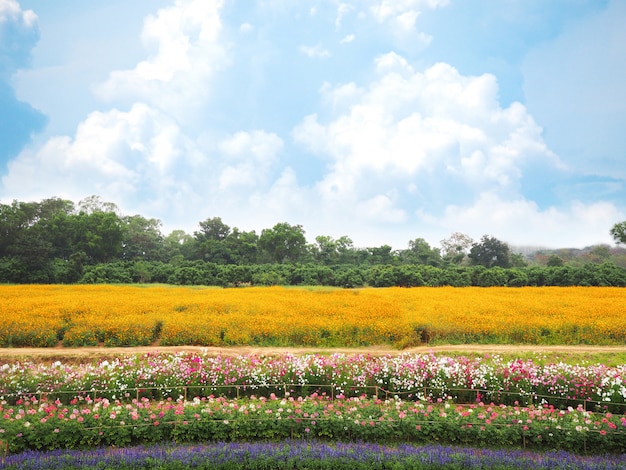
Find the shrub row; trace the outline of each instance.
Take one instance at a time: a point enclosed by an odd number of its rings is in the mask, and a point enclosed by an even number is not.
[[[176,285],[201,285],[224,286],[255,285],[320,285],[342,287],[360,287],[364,286],[381,287],[453,286],[458,287],[477,286],[481,287],[502,286],[518,287],[527,286],[609,286],[626,287],[626,269],[611,263],[595,264],[590,263],[580,266],[532,267],[510,268],[475,266],[439,268],[427,265],[412,264],[398,265],[343,265],[329,266],[313,264],[224,265],[200,261],[184,261],[177,265],[158,262],[138,261],[118,261],[86,267],[80,283],[122,283],[143,282],[164,283]]]

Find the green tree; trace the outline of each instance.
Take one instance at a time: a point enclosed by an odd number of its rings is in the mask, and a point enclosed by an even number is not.
[[[196,251],[195,258],[219,264],[229,264],[233,263],[232,257],[229,248],[224,242],[231,233],[230,227],[224,223],[220,217],[213,217],[199,223],[201,230],[193,233],[196,241],[195,247]]]
[[[97,212],[88,213],[81,212],[77,217],[76,251],[83,251],[92,262],[99,263],[108,262],[118,257],[122,251],[122,243],[124,236],[123,222],[115,212]]]
[[[178,229],[173,231],[163,239],[164,256],[164,260],[171,262],[176,259],[182,258],[183,259],[192,259],[192,254],[195,249],[196,240],[190,235],[183,230]]]
[[[242,230],[241,232],[236,226],[226,238],[224,242],[229,251],[232,262],[239,265],[245,265],[256,264],[258,261],[258,243],[259,237],[255,231],[247,232]]]
[[[438,248],[433,248],[422,238],[417,238],[417,239],[409,241],[409,246],[408,250],[403,250],[400,254],[401,259],[406,263],[427,265],[434,266],[440,266],[442,259]]]
[[[621,222],[617,223],[611,228],[610,233],[617,244],[626,244],[626,220]]]
[[[117,205],[111,202],[106,202],[101,200],[100,196],[95,195],[91,195],[83,199],[78,203],[79,211],[87,214],[91,214],[97,212],[109,212],[119,214],[119,209]]]
[[[121,255],[124,260],[139,260],[154,261],[162,259],[163,255],[163,236],[160,230],[161,226],[161,221],[153,218],[148,219],[140,215],[126,216],[121,219],[124,229],[124,234],[122,242],[123,251]]]
[[[547,265],[549,267],[554,267],[563,266],[564,264],[564,260],[559,256],[555,254],[553,254],[548,258]]]
[[[213,217],[199,223],[200,231],[194,232],[194,235],[196,239],[201,242],[207,240],[224,241],[231,232],[230,227],[222,221],[221,217]]]
[[[397,254],[393,251],[391,246],[385,244],[379,247],[371,247],[366,249],[369,253],[369,264],[373,265],[384,264],[397,264],[398,258]]]
[[[311,245],[309,249],[315,261],[322,264],[327,265],[346,264],[352,262],[353,260],[351,256],[354,250],[352,240],[346,236],[342,236],[338,239],[328,236],[318,236],[315,238],[316,243]]]
[[[258,247],[269,261],[279,263],[292,262],[296,262],[305,254],[306,248],[306,243],[305,232],[301,225],[297,225],[293,226],[287,223],[278,223],[271,229],[263,229],[258,241]]]
[[[484,235],[479,243],[474,243],[469,253],[469,257],[473,265],[477,265],[484,266],[488,268],[496,267],[506,268],[510,267],[510,249],[508,245],[494,237]]]

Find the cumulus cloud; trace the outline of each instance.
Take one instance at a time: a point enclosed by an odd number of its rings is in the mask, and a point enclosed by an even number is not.
[[[344,103],[345,111],[326,123],[320,123],[316,115],[307,116],[294,131],[294,137],[311,151],[332,158],[331,172],[318,185],[323,196],[339,193],[363,192],[359,179],[362,174],[394,177],[386,184],[393,185],[399,180],[407,184],[427,172],[437,171],[458,178],[460,182],[475,189],[496,190],[504,193],[515,191],[524,165],[533,162],[558,165],[558,159],[544,144],[539,127],[521,104],[515,103],[504,109],[497,103],[497,82],[493,76],[464,77],[449,64],[436,64],[422,72],[415,71],[404,58],[393,52],[376,59],[377,78],[363,92],[354,84],[323,87],[326,102]]]
[[[25,149],[10,165],[2,181],[2,196],[20,199],[46,198],[52,195],[78,200],[95,193],[118,204],[123,212],[162,218],[166,229],[182,228],[193,232],[198,221],[210,216],[222,216],[228,224],[247,230],[266,228],[283,221],[304,226],[310,239],[316,235],[351,236],[357,246],[376,246],[386,242],[399,249],[419,236],[434,244],[456,230],[477,238],[486,232],[511,243],[533,242],[558,246],[587,244],[591,236],[607,241],[609,225],[625,216],[607,202],[540,203],[523,191],[530,175],[559,175],[568,170],[544,140],[543,129],[527,107],[517,102],[501,105],[497,78],[490,73],[467,75],[445,62],[417,67],[397,44],[427,45],[430,37],[419,30],[421,12],[447,5],[443,0],[368,0],[320,5],[312,18],[308,7],[275,0],[261,2],[258,8],[274,8],[282,21],[325,21],[331,36],[294,35],[293,44],[318,44],[280,50],[267,26],[258,27],[260,17],[249,17],[253,23],[241,23],[241,16],[227,33],[222,30],[222,0],[173,0],[171,5],[146,18],[141,36],[148,55],[131,69],[114,71],[94,90],[112,109],[90,112],[70,135],[53,137],[38,148]],[[311,61],[296,58],[311,69],[285,77],[282,63],[271,77],[263,66],[299,53],[318,60],[348,52],[347,47],[329,50],[320,45],[352,42],[358,33],[348,65],[338,69],[339,60]],[[14,0],[0,0],[0,17],[34,35],[36,21],[15,8]],[[362,33],[369,27],[395,52],[361,58],[371,38]],[[225,44],[244,38],[244,33],[259,39],[259,48],[240,50]],[[253,56],[254,67],[239,67]],[[248,81],[242,70],[254,72]],[[323,82],[334,77],[344,83]]]
[[[330,117],[323,120],[317,113],[306,116],[293,132],[294,139],[312,153],[328,161],[328,171],[316,184],[315,190],[332,213],[356,211],[364,227],[393,224],[406,240],[410,239],[411,220],[420,225],[422,233],[432,235],[461,230],[489,232],[520,241],[536,230],[537,242],[558,237],[576,242],[574,227],[601,220],[602,216],[614,221],[620,214],[613,206],[605,204],[587,206],[580,202],[568,208],[540,207],[522,194],[521,181],[527,169],[557,173],[564,170],[563,162],[545,145],[540,127],[522,104],[515,102],[504,108],[498,103],[498,82],[493,75],[465,76],[449,64],[438,63],[422,71],[415,70],[403,56],[389,52],[375,60],[377,78],[363,87],[354,83],[322,86],[323,102],[330,106]],[[606,226],[598,226],[598,236],[608,230]],[[572,229],[571,237],[563,234],[563,227]]]
[[[220,37],[219,1],[178,0],[170,7],[162,9],[145,21],[142,39],[155,52],[131,70],[112,72],[108,80],[96,89],[101,97],[129,103],[126,111],[122,107],[91,113],[77,125],[74,135],[52,137],[40,147],[24,151],[8,165],[8,172],[2,179],[3,194],[18,199],[46,198],[53,195],[77,201],[92,193],[117,202],[121,209],[163,218],[165,223],[189,229],[188,222],[201,220],[200,209],[215,214],[234,213],[244,215],[246,211],[240,209],[267,193],[277,206],[290,200],[285,194],[286,188],[295,181],[286,169],[274,172],[284,142],[276,134],[260,130],[225,132],[209,130],[202,132],[188,122],[196,107],[207,107],[206,97],[212,91],[211,80],[225,63]]]
[[[95,91],[100,98],[116,102],[119,100],[129,102],[140,101],[148,103],[174,116],[181,121],[190,124],[197,117],[194,112],[206,104],[212,90],[211,81],[217,72],[227,67],[229,61],[224,44],[219,40],[222,27],[219,13],[223,2],[219,0],[177,0],[172,6],[160,9],[156,15],[151,15],[145,20],[141,37],[144,45],[151,53],[149,58],[141,62],[133,69],[112,72],[106,82],[96,87]]]
[[[41,148],[35,151],[25,151],[16,159],[9,163],[9,174],[3,178],[4,191],[17,197],[49,197],[51,190],[60,196],[79,199],[89,194],[117,195],[120,199],[132,196],[147,185],[159,190],[167,186],[172,165],[183,154],[184,138],[173,120],[144,104],[135,104],[127,113],[115,109],[108,112],[92,112],[78,127],[74,137],[60,136],[49,139]]]
[[[16,198],[47,198],[51,194],[77,201],[91,194],[99,194],[116,202],[123,210],[151,214],[170,214],[164,221],[173,224],[186,221],[203,206],[217,214],[227,209],[235,212],[235,205],[244,202],[251,192],[269,191],[274,183],[270,177],[283,143],[276,135],[262,131],[240,132],[224,137],[211,147],[201,140],[194,140],[188,137],[171,117],[145,104],[135,104],[126,112],[114,109],[107,112],[92,112],[78,127],[74,137],[61,136],[50,139],[40,149],[25,152],[9,164],[9,173],[2,180],[4,192]]]

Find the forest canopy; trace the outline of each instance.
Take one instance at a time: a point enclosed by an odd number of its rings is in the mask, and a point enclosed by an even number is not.
[[[139,215],[122,215],[114,203],[104,202],[97,196],[92,196],[77,203],[57,198],[33,202],[14,201],[10,204],[0,204],[0,283],[118,283],[151,282],[185,285],[325,285],[342,287],[448,285],[458,286],[593,285],[626,286],[626,248],[601,245],[580,249],[516,250],[492,235],[484,235],[477,241],[462,233],[453,233],[436,248],[420,237],[408,241],[407,248],[395,250],[389,245],[362,248],[356,247],[350,237],[317,236],[314,240],[307,240],[304,226],[281,222],[258,233],[228,226],[220,217],[208,218],[198,222],[198,230],[190,234],[178,229],[164,236],[160,220]],[[626,222],[615,224],[611,232],[617,243],[624,243],[623,233]]]

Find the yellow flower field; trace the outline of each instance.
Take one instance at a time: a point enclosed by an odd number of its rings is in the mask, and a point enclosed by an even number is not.
[[[354,290],[263,287],[225,289],[155,286],[149,287],[100,285],[38,286],[0,286],[0,347],[55,346],[60,340],[67,346],[104,344],[108,346],[145,345],[157,342],[162,345],[192,345],[355,346],[387,343],[400,348],[425,343],[623,344],[626,340],[626,289],[597,287],[485,288],[370,288]]]

